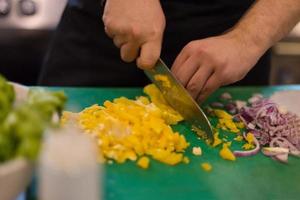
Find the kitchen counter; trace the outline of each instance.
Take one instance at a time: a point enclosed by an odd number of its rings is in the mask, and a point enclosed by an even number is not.
[[[151,165],[148,170],[144,170],[137,167],[135,163],[130,162],[120,165],[114,164],[106,166],[104,178],[104,199],[109,200],[142,200],[164,199],[181,200],[186,199],[193,200],[208,199],[215,200],[228,199],[232,200],[237,199],[249,200],[286,199],[299,199],[300,193],[300,173],[299,169],[300,163],[300,159],[290,156],[288,164],[282,164],[260,154],[252,157],[239,158],[234,162],[222,160],[219,155],[219,148],[211,148],[206,145],[200,140],[196,136],[185,123],[181,123],[173,128],[185,135],[187,139],[191,144],[186,153],[191,162],[188,164],[180,164],[176,166],[168,166],[158,162],[151,160]],[[133,98],[142,94],[142,89],[138,88],[53,88],[50,89],[64,89],[69,98],[66,110],[79,111],[86,107],[96,103],[101,104],[106,100],[122,96]],[[271,95],[274,91],[290,89],[291,90],[300,90],[300,85],[292,86],[258,87],[237,87],[223,88],[219,90],[211,96],[208,102],[214,101],[219,95],[225,91],[230,92],[235,99],[240,99],[245,100],[255,93],[259,92],[266,96]],[[201,146],[204,155],[198,157],[192,155],[191,150],[193,146]],[[213,167],[212,172],[206,172],[201,169],[200,164],[204,162],[209,162]],[[33,184],[29,193],[30,199],[35,199],[36,194],[35,189],[35,185]],[[233,150],[239,147],[236,145],[232,145]],[[233,133],[230,137],[234,137]]]

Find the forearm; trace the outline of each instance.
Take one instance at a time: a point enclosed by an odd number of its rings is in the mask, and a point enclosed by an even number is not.
[[[272,46],[275,43],[282,38],[287,35],[300,19],[300,0],[257,0],[254,4],[248,11],[234,27],[230,33],[237,35],[249,46],[253,47],[262,53]]]

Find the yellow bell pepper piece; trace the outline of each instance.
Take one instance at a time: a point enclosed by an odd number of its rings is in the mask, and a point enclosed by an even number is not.
[[[142,157],[138,160],[137,165],[142,168],[145,169],[147,169],[149,166],[150,161],[149,158],[144,156],[145,157]]]
[[[226,160],[235,161],[236,159],[235,155],[232,152],[229,148],[229,147],[231,143],[223,143],[223,147],[220,151],[219,153],[222,158]]]
[[[212,167],[210,163],[206,162],[204,163],[202,163],[201,166],[204,171],[210,172],[212,169]]]

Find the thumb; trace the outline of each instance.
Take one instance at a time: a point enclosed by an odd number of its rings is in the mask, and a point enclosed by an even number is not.
[[[153,67],[154,67],[160,56],[161,50],[161,42],[159,41],[149,41],[151,42],[147,42],[142,45],[139,58],[137,60],[137,66],[142,69],[149,69]]]

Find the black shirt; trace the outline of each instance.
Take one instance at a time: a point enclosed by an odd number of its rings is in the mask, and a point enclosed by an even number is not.
[[[162,6],[167,5],[171,3],[183,6],[184,7],[194,7],[194,10],[198,10],[197,11],[196,15],[201,15],[209,13],[221,15],[230,14],[238,12],[243,13],[252,5],[255,0],[162,0],[161,2]],[[105,0],[69,0],[69,5],[71,5],[89,12],[93,14],[97,15],[103,6],[105,2]],[[185,14],[184,12],[181,14]]]
[[[93,86],[142,86],[146,84],[148,80],[142,71],[136,67],[135,62],[127,64],[121,61],[119,51],[105,33],[103,23],[101,19],[103,8],[101,5],[101,0],[70,0],[67,6],[57,30],[50,49],[45,60],[39,83],[43,85]],[[231,28],[236,23],[252,4],[255,0],[161,0],[161,4],[166,17],[166,28],[164,34],[161,56],[168,66],[172,66],[173,61],[184,46],[191,41],[218,35]],[[237,84],[247,85],[260,85],[268,83],[270,64],[270,59],[269,54],[266,54],[242,81]]]

